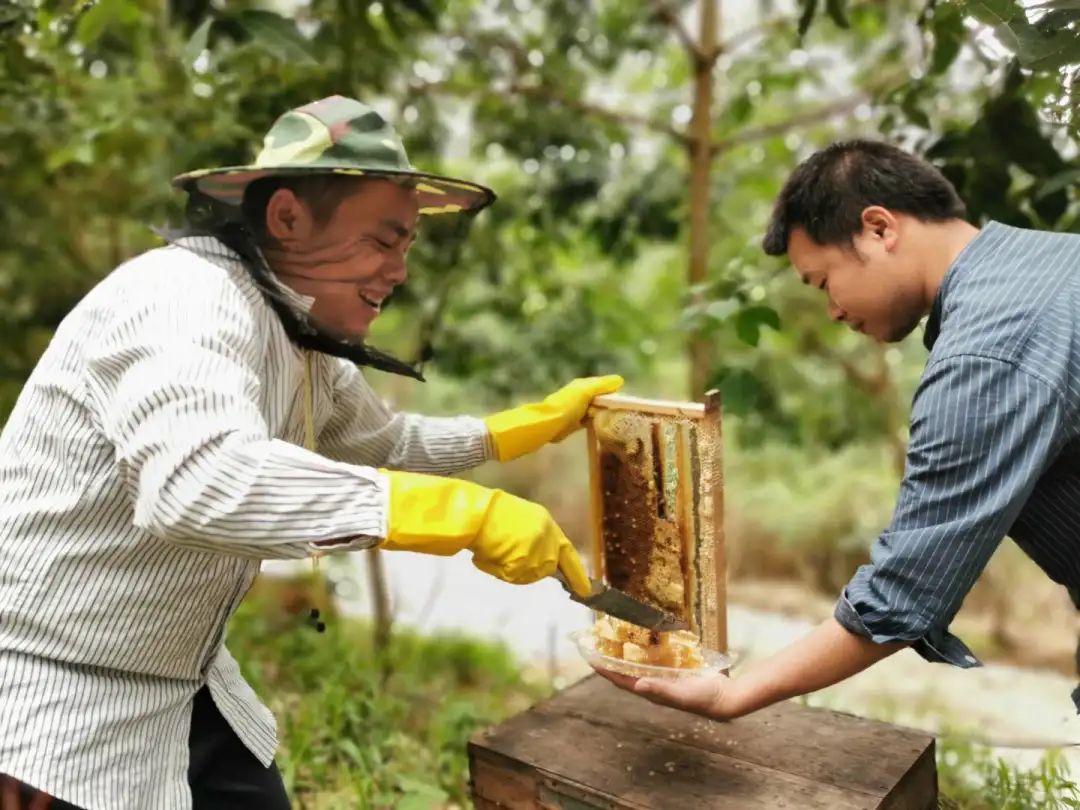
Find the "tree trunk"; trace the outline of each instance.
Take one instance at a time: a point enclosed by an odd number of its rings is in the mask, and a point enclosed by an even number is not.
[[[704,297],[698,290],[706,282],[708,265],[708,228],[710,208],[711,167],[713,154],[711,135],[712,90],[713,68],[718,37],[718,20],[721,0],[701,0],[697,54],[689,54],[694,66],[694,100],[691,124],[690,163],[690,219],[688,283],[693,298],[692,303],[700,303]],[[692,334],[688,337],[689,381],[691,398],[701,398],[708,383],[711,367],[709,342],[702,337]]]
[[[380,551],[374,548],[367,551],[368,570],[372,601],[373,619],[374,649],[381,662],[384,680],[390,675],[389,645],[391,637],[393,616],[383,563]]]

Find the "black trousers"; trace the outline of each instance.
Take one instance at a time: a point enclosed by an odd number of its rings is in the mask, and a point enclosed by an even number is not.
[[[194,810],[290,810],[289,801],[277,766],[264,767],[242,743],[214,705],[208,689],[203,687],[195,697],[189,740],[190,755],[188,777],[192,792]],[[0,774],[0,810],[81,810],[74,805],[51,797],[12,777]]]

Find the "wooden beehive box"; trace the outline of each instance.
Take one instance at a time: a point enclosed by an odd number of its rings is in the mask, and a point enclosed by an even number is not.
[[[725,653],[727,649],[721,419],[719,393],[710,392],[703,403],[673,402],[615,395],[596,398],[586,420],[593,522],[592,566],[594,575],[618,589],[688,621],[704,647]]]
[[[495,728],[477,734],[468,746],[473,799],[478,810],[781,810],[929,810],[938,806],[934,737],[874,721],[791,703],[780,704],[732,722],[719,723],[656,705],[622,691],[595,674]]]

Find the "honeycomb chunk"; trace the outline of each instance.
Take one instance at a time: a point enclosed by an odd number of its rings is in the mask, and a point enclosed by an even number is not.
[[[693,633],[688,631],[664,632],[651,631],[608,616],[601,616],[594,625],[593,632],[597,651],[607,656],[632,662],[672,668],[689,669],[699,668],[705,664],[699,641]]]

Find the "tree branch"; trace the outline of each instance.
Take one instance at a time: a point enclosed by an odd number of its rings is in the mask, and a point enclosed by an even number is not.
[[[873,82],[858,92],[825,106],[795,114],[786,119],[773,123],[742,129],[726,137],[713,140],[713,154],[747,143],[754,142],[785,133],[798,128],[822,122],[835,115],[842,115],[851,112],[859,106],[870,101],[876,93],[886,89],[896,81],[903,80],[902,76],[888,75]]]
[[[453,35],[474,43],[474,51],[481,51],[475,45],[501,49],[510,55],[515,75],[509,79],[509,91],[620,124],[643,127],[670,136],[679,143],[689,145],[692,140],[689,134],[664,121],[627,111],[613,109],[567,96],[548,84],[527,84],[520,76],[529,69],[528,57],[519,44],[501,32],[486,30],[467,32],[456,31]],[[448,82],[413,83],[409,89],[415,91],[431,90],[437,92],[441,90],[459,96],[466,96],[476,91],[456,86]],[[675,16],[674,23],[689,38],[689,34]],[[690,47],[697,48],[690,39]],[[664,5],[664,0],[655,1]]]
[[[614,109],[590,102],[565,96],[549,85],[530,85],[517,81],[512,81],[504,89],[509,92],[543,101],[605,120],[624,125],[641,127],[665,134],[683,144],[689,145],[692,141],[691,136],[666,122],[628,111]],[[409,91],[421,94],[425,92],[442,92],[458,96],[469,96],[478,93],[476,88],[464,87],[448,82],[413,82],[408,87]],[[492,98],[502,98],[502,94],[488,88],[484,88],[478,91]]]
[[[858,94],[826,106],[796,114],[775,123],[742,129],[729,136],[713,141],[713,153],[724,151],[738,145],[762,140],[785,133],[793,129],[818,123],[836,115],[850,112],[868,100],[866,94]]]
[[[705,53],[699,46],[678,15],[677,10],[673,9],[666,0],[653,0],[652,4],[657,17],[666,23],[673,31],[685,49],[692,62],[699,66],[703,64],[712,65],[719,56],[719,49],[710,54]]]
[[[560,94],[553,88],[547,85],[530,86],[512,82],[508,89],[512,92],[556,104],[571,110],[582,112],[606,120],[626,125],[642,127],[666,134],[678,142],[689,145],[693,139],[689,134],[661,120],[623,110],[616,110],[579,99],[570,98]]]

